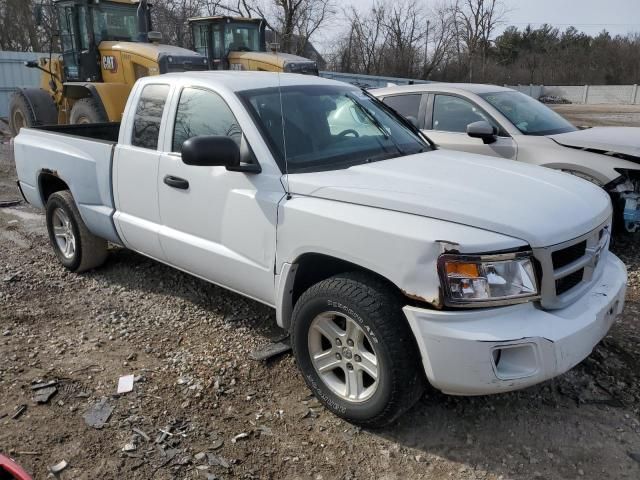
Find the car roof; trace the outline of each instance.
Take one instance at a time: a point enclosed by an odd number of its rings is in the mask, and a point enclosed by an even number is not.
[[[151,77],[146,77],[142,80],[145,84],[150,83],[162,83],[164,78],[172,84],[181,85],[187,84],[222,88],[234,92],[264,88],[283,86],[324,85],[332,85],[356,89],[357,87],[341,82],[310,75],[287,73],[251,71],[232,71],[207,71],[172,73]]]
[[[381,96],[399,93],[409,93],[436,92],[441,91],[451,93],[470,93],[479,94],[492,93],[506,91],[513,91],[513,89],[487,84],[459,83],[454,83],[434,82],[434,83],[394,86],[371,90],[371,93],[377,96]]]

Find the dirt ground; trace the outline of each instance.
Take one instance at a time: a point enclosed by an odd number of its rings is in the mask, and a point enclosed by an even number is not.
[[[640,479],[640,249],[637,241],[618,242],[614,249],[629,267],[629,285],[625,313],[590,357],[572,371],[556,379],[520,392],[476,398],[447,397],[431,389],[416,407],[390,428],[372,431],[359,429],[331,415],[309,394],[290,354],[266,363],[249,360],[248,354],[282,335],[270,309],[128,251],[114,248],[105,267],[83,275],[68,274],[57,262],[48,243],[42,214],[23,204],[0,209],[0,452],[9,453],[38,479],[47,477],[49,468],[63,460],[69,463],[59,479],[372,479]],[[0,145],[0,200],[17,199],[14,168],[6,145]],[[102,398],[114,410],[102,430],[89,427],[82,416]],[[37,404],[33,384],[57,380],[57,392],[47,403]],[[133,392],[116,396],[118,377],[129,374],[136,376]],[[27,409],[13,420],[21,404]]]

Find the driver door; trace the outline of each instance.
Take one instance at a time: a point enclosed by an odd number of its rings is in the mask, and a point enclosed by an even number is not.
[[[434,94],[430,120],[428,117],[425,133],[438,147],[442,148],[511,159],[516,159],[517,153],[516,144],[511,137],[507,135],[496,121],[478,106],[469,100],[455,95]],[[467,124],[484,120],[496,127],[499,133],[495,142],[486,145],[482,139],[473,138],[466,134]]]
[[[223,98],[214,91],[197,87],[187,87],[173,100],[175,116],[169,124],[160,163],[158,179],[159,206],[161,221],[160,242],[168,262],[178,268],[269,304],[273,303],[277,205],[284,195],[280,173],[249,173],[229,171],[223,166],[197,166],[184,164],[181,153],[183,143],[190,138],[205,135],[228,136],[239,145],[243,158],[257,163],[236,116]]]

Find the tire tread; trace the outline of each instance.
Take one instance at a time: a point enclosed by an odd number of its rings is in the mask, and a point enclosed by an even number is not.
[[[301,296],[294,306],[292,328],[302,308],[309,300],[321,297],[347,297],[353,303],[357,304],[369,321],[374,322],[389,351],[391,360],[391,377],[392,381],[391,396],[383,411],[365,421],[342,416],[349,421],[368,427],[380,427],[391,423],[418,401],[425,387],[424,374],[420,368],[422,364],[413,335],[402,313],[402,303],[400,294],[390,294],[392,286],[379,278],[363,272],[352,272],[331,277],[312,286]],[[292,342],[295,355],[295,346],[296,342]]]

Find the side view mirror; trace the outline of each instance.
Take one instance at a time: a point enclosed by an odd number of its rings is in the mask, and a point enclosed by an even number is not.
[[[482,120],[480,121],[474,122],[468,125],[466,130],[468,135],[473,138],[478,138],[482,139],[484,144],[489,144],[494,143],[497,139],[497,128],[486,121]]]
[[[225,136],[196,136],[185,141],[182,147],[182,162],[188,165],[201,166],[224,166],[228,168],[236,168],[240,166],[240,149],[236,142],[230,138]]]
[[[33,11],[35,26],[42,26],[43,22],[43,5],[41,4],[37,4],[33,7]]]
[[[156,31],[149,31],[147,34],[147,38],[149,42],[156,43],[162,42],[163,36],[162,32]]]

